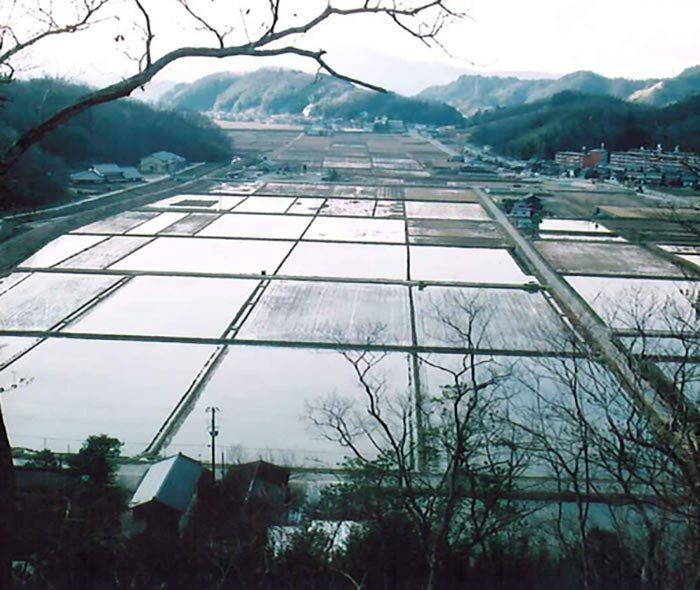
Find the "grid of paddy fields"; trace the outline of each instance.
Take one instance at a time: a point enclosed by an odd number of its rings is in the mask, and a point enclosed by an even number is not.
[[[346,454],[335,443],[323,439],[308,421],[308,404],[327,395],[362,396],[353,368],[338,351],[371,350],[382,357],[381,376],[388,396],[409,392],[416,401],[439,392],[447,377],[435,366],[459,364],[466,348],[459,314],[466,304],[487,311],[480,321],[477,353],[515,367],[523,375],[535,373],[540,359],[567,355],[574,331],[555,301],[512,247],[501,224],[488,214],[475,190],[442,186],[267,182],[249,185],[214,185],[208,194],[181,194],[92,223],[56,239],[0,281],[0,384],[24,383],[2,396],[5,417],[14,447],[76,449],[88,435],[105,432],[124,441],[126,455],[185,453],[194,457],[208,458],[207,407],[220,407],[217,446],[246,458],[263,458],[298,466],[332,466]],[[638,304],[635,294],[676,299],[681,313],[695,314],[686,294],[697,285],[687,245],[678,252],[633,244],[607,226],[576,220],[547,220],[535,245],[543,258],[610,327],[638,347],[629,324],[610,312],[612,302],[626,310]],[[657,298],[653,314],[647,315],[659,343],[672,336]],[[674,369],[674,354],[662,365]]]
[[[240,153],[264,153],[280,164],[292,167],[306,166],[309,170],[327,170],[332,169],[343,172],[344,176],[352,175],[404,180],[409,179],[428,179],[431,175],[428,164],[448,161],[448,155],[424,137],[399,134],[383,134],[348,132],[337,132],[330,136],[309,136],[298,130],[285,130],[243,129],[224,127]]]

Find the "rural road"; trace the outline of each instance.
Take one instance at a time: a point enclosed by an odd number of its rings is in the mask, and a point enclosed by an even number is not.
[[[131,208],[145,204],[185,189],[192,190],[209,175],[221,168],[221,164],[206,164],[189,171],[190,176],[181,181],[182,170],[176,177],[168,177],[156,182],[131,187],[123,191],[111,192],[88,199],[72,202],[53,208],[28,212],[4,218],[17,222],[16,231],[0,242],[0,274],[9,271],[54,239],[78,227]]]
[[[535,248],[510,222],[506,216],[498,207],[490,196],[478,187],[476,191],[482,205],[487,211],[502,227],[516,247],[519,253],[528,263],[541,283],[546,286],[551,294],[574,325],[581,330],[584,336],[603,357],[609,369],[619,378],[620,382],[638,408],[660,425],[668,424],[671,419],[670,411],[651,387],[639,378],[630,368],[628,356],[613,341],[610,331],[578,297],[569,286],[549,265]]]

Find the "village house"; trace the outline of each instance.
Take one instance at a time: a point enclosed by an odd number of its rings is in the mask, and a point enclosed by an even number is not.
[[[90,185],[103,184],[106,182],[105,178],[101,175],[91,170],[86,170],[70,174],[69,178],[72,184],[77,185]]]
[[[508,215],[514,222],[517,228],[528,228],[532,227],[531,210],[524,201],[517,201],[512,207]]]
[[[182,168],[186,164],[186,159],[174,153],[167,151],[159,151],[146,156],[140,160],[139,169],[143,174],[170,174]]]
[[[508,215],[513,221],[517,228],[531,228],[538,224],[539,214],[543,208],[542,203],[540,198],[532,194],[515,202],[509,211]]]
[[[88,170],[80,171],[69,175],[71,183],[75,185],[85,185],[108,184],[134,182],[142,181],[143,177],[139,171],[134,167],[125,167],[112,163],[93,164]]]
[[[261,502],[278,511],[283,510],[289,498],[288,482],[291,474],[290,470],[261,460],[253,462],[231,466],[228,471],[223,481],[222,486],[228,493],[240,497],[243,504],[252,501]]]
[[[124,177],[122,169],[119,165],[112,163],[100,163],[96,164],[93,164],[89,170],[104,178],[106,183],[115,183],[124,181]]]
[[[274,173],[278,171],[279,167],[278,163],[275,160],[264,157],[260,163],[256,164],[255,168],[258,172],[266,174],[267,173]]]
[[[146,473],[135,491],[129,504],[133,517],[132,534],[142,532],[158,538],[176,538],[181,535],[189,520],[197,500],[200,489],[213,481],[212,475],[201,463],[182,454],[179,454],[153,464]]]

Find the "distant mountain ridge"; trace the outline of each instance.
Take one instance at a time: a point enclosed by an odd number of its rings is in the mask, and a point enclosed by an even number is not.
[[[570,91],[608,96],[635,103],[653,106],[662,107],[685,100],[700,93],[700,65],[687,69],[674,78],[660,79],[633,80],[622,78],[610,78],[588,71],[575,72],[556,79],[532,79],[526,80],[515,77],[507,77],[472,75],[464,75],[449,84],[430,87],[417,94],[417,98],[444,102],[453,106],[467,116],[483,110],[527,104],[547,99],[563,91]]]
[[[207,76],[189,84],[180,84],[163,94],[158,104],[167,108],[196,110],[202,112],[212,111],[239,116],[266,116],[280,114],[319,116],[334,118],[353,118],[364,116],[370,119],[384,116],[408,122],[441,125],[463,125],[463,117],[454,107],[438,102],[406,97],[395,93],[378,93],[358,87],[348,82],[326,75],[317,76],[296,70],[266,68],[243,74],[220,73]]]

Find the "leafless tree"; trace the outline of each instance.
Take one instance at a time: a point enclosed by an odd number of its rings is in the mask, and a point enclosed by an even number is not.
[[[528,449],[559,495],[569,494],[572,499],[575,509],[575,531],[574,542],[569,541],[563,502],[557,502],[556,535],[566,552],[573,553],[578,549],[583,587],[587,589],[591,587],[591,575],[588,548],[589,519],[591,498],[597,491],[595,484],[596,448],[592,439],[589,397],[600,388],[606,388],[603,379],[597,372],[598,367],[593,363],[582,363],[580,359],[568,357],[552,357],[540,359],[534,364],[538,369],[522,380],[531,400],[525,404],[516,420],[516,425],[529,436]],[[572,340],[574,353],[579,345]]]
[[[516,477],[531,474],[546,474],[534,491],[556,498],[551,507],[557,511],[556,533],[568,555],[578,554],[584,587],[599,587],[601,573],[596,560],[591,507],[594,503],[607,505],[610,521],[631,555],[644,588],[696,587],[700,571],[691,556],[697,554],[700,504],[697,397],[697,338],[694,290],[684,288],[665,297],[648,292],[621,296],[606,316],[620,340],[618,345],[629,348],[629,362],[638,380],[658,392],[658,400],[672,418],[664,424],[635,403],[595,351],[569,333],[553,348],[563,352],[523,363],[524,371],[477,352],[489,338],[491,309],[483,305],[478,292],[465,296],[466,291],[434,308],[432,327],[444,344],[465,349],[458,362],[445,360],[447,356],[421,355],[418,360],[424,369],[445,376],[441,394],[419,400],[387,397],[385,380],[378,375],[385,354],[378,350],[342,353],[355,371],[366,395],[363,409],[347,398],[327,399],[316,405],[312,417],[328,436],[351,450],[359,464],[375,469],[377,484],[401,488],[402,507],[417,525],[433,581],[440,558],[455,538],[466,535],[476,542],[502,527],[507,519],[488,511],[486,481],[494,482],[494,498],[516,488]],[[425,457],[424,470],[416,469],[416,457]],[[479,522],[490,522],[495,528],[480,528]],[[416,424],[422,424],[420,436],[416,432]]]
[[[383,88],[343,74],[329,64],[326,51],[313,45],[307,35],[329,21],[333,23],[364,15],[387,20],[408,35],[429,46],[441,46],[438,36],[446,24],[463,15],[449,5],[449,0],[333,0],[319,5],[279,0],[238,4],[214,0],[137,0],[118,2],[114,0],[75,0],[65,3],[60,11],[53,3],[42,0],[14,0],[4,9],[10,21],[0,27],[0,69],[4,83],[14,79],[16,61],[30,50],[52,38],[81,33],[103,19],[114,19],[127,29],[101,41],[107,44],[113,43],[116,51],[131,38],[134,30],[140,31],[139,49],[130,44],[127,53],[134,58],[135,71],[118,82],[91,91],[24,132],[7,146],[0,155],[0,178],[4,175],[23,154],[52,130],[91,107],[125,97],[146,84],[165,67],[180,59],[194,57],[210,58],[296,56],[315,62],[320,71],[367,88],[383,92]],[[184,19],[183,45],[159,50],[159,33],[177,14]],[[208,38],[208,43],[187,45],[191,38],[198,41]]]
[[[670,521],[683,524],[677,530],[685,531],[690,555],[696,555],[700,548],[700,388],[698,316],[698,291],[692,283],[678,288],[678,292],[658,298],[646,307],[636,306],[633,313],[627,313],[628,327],[624,332],[626,345],[642,378],[653,385],[670,409],[671,420],[666,431],[660,433],[636,412],[630,412],[623,423],[608,420],[612,440],[605,457],[623,466],[638,486],[650,491],[663,513],[669,515]],[[652,532],[647,561],[649,577],[653,579],[659,568],[652,568],[654,553],[659,543],[658,524],[645,514],[644,525]],[[692,557],[684,569],[689,573],[690,587],[696,587],[700,580],[700,568]]]
[[[488,326],[488,308],[472,297],[455,300],[454,315],[443,309],[435,310],[435,319],[461,341],[463,354],[450,356],[424,355],[415,360],[441,384],[439,390],[422,395],[418,404],[410,394],[390,396],[381,368],[387,353],[369,347],[377,342],[367,342],[368,350],[340,352],[352,368],[363,393],[362,400],[335,396],[321,399],[310,405],[310,420],[324,435],[350,451],[354,468],[360,469],[376,488],[396,491],[394,499],[400,511],[409,518],[417,534],[428,572],[426,588],[436,588],[441,561],[458,541],[462,550],[483,548],[486,542],[524,518],[526,509],[509,498],[516,479],[526,470],[527,456],[515,439],[519,433],[506,420],[512,392],[506,385],[511,375],[510,366],[478,353]]]
[[[684,587],[694,588],[700,578],[698,565],[685,561],[687,552],[680,543],[669,549],[674,536],[683,535],[692,556],[698,547],[699,465],[696,365],[697,339],[693,308],[694,294],[683,291],[680,299],[674,296],[660,297],[648,292],[628,292],[605,310],[606,319],[625,337],[619,344],[629,349],[629,364],[640,379],[655,389],[672,418],[665,427],[635,404],[593,353],[580,343],[571,349],[578,354],[568,359],[544,359],[539,362],[540,370],[529,382],[533,401],[528,413],[520,417],[519,427],[532,436],[532,454],[548,465],[550,477],[561,488],[572,492],[577,511],[576,524],[584,584],[589,587],[593,578],[588,552],[589,508],[592,497],[608,503],[612,522],[619,525],[618,532],[635,554],[644,588],[664,588],[679,585],[678,572],[683,572]],[[668,577],[669,564],[675,558],[676,577]],[[664,359],[674,361],[669,368],[656,363]],[[636,523],[634,529],[623,525],[630,518]],[[622,503],[624,508],[614,509],[616,503]]]

